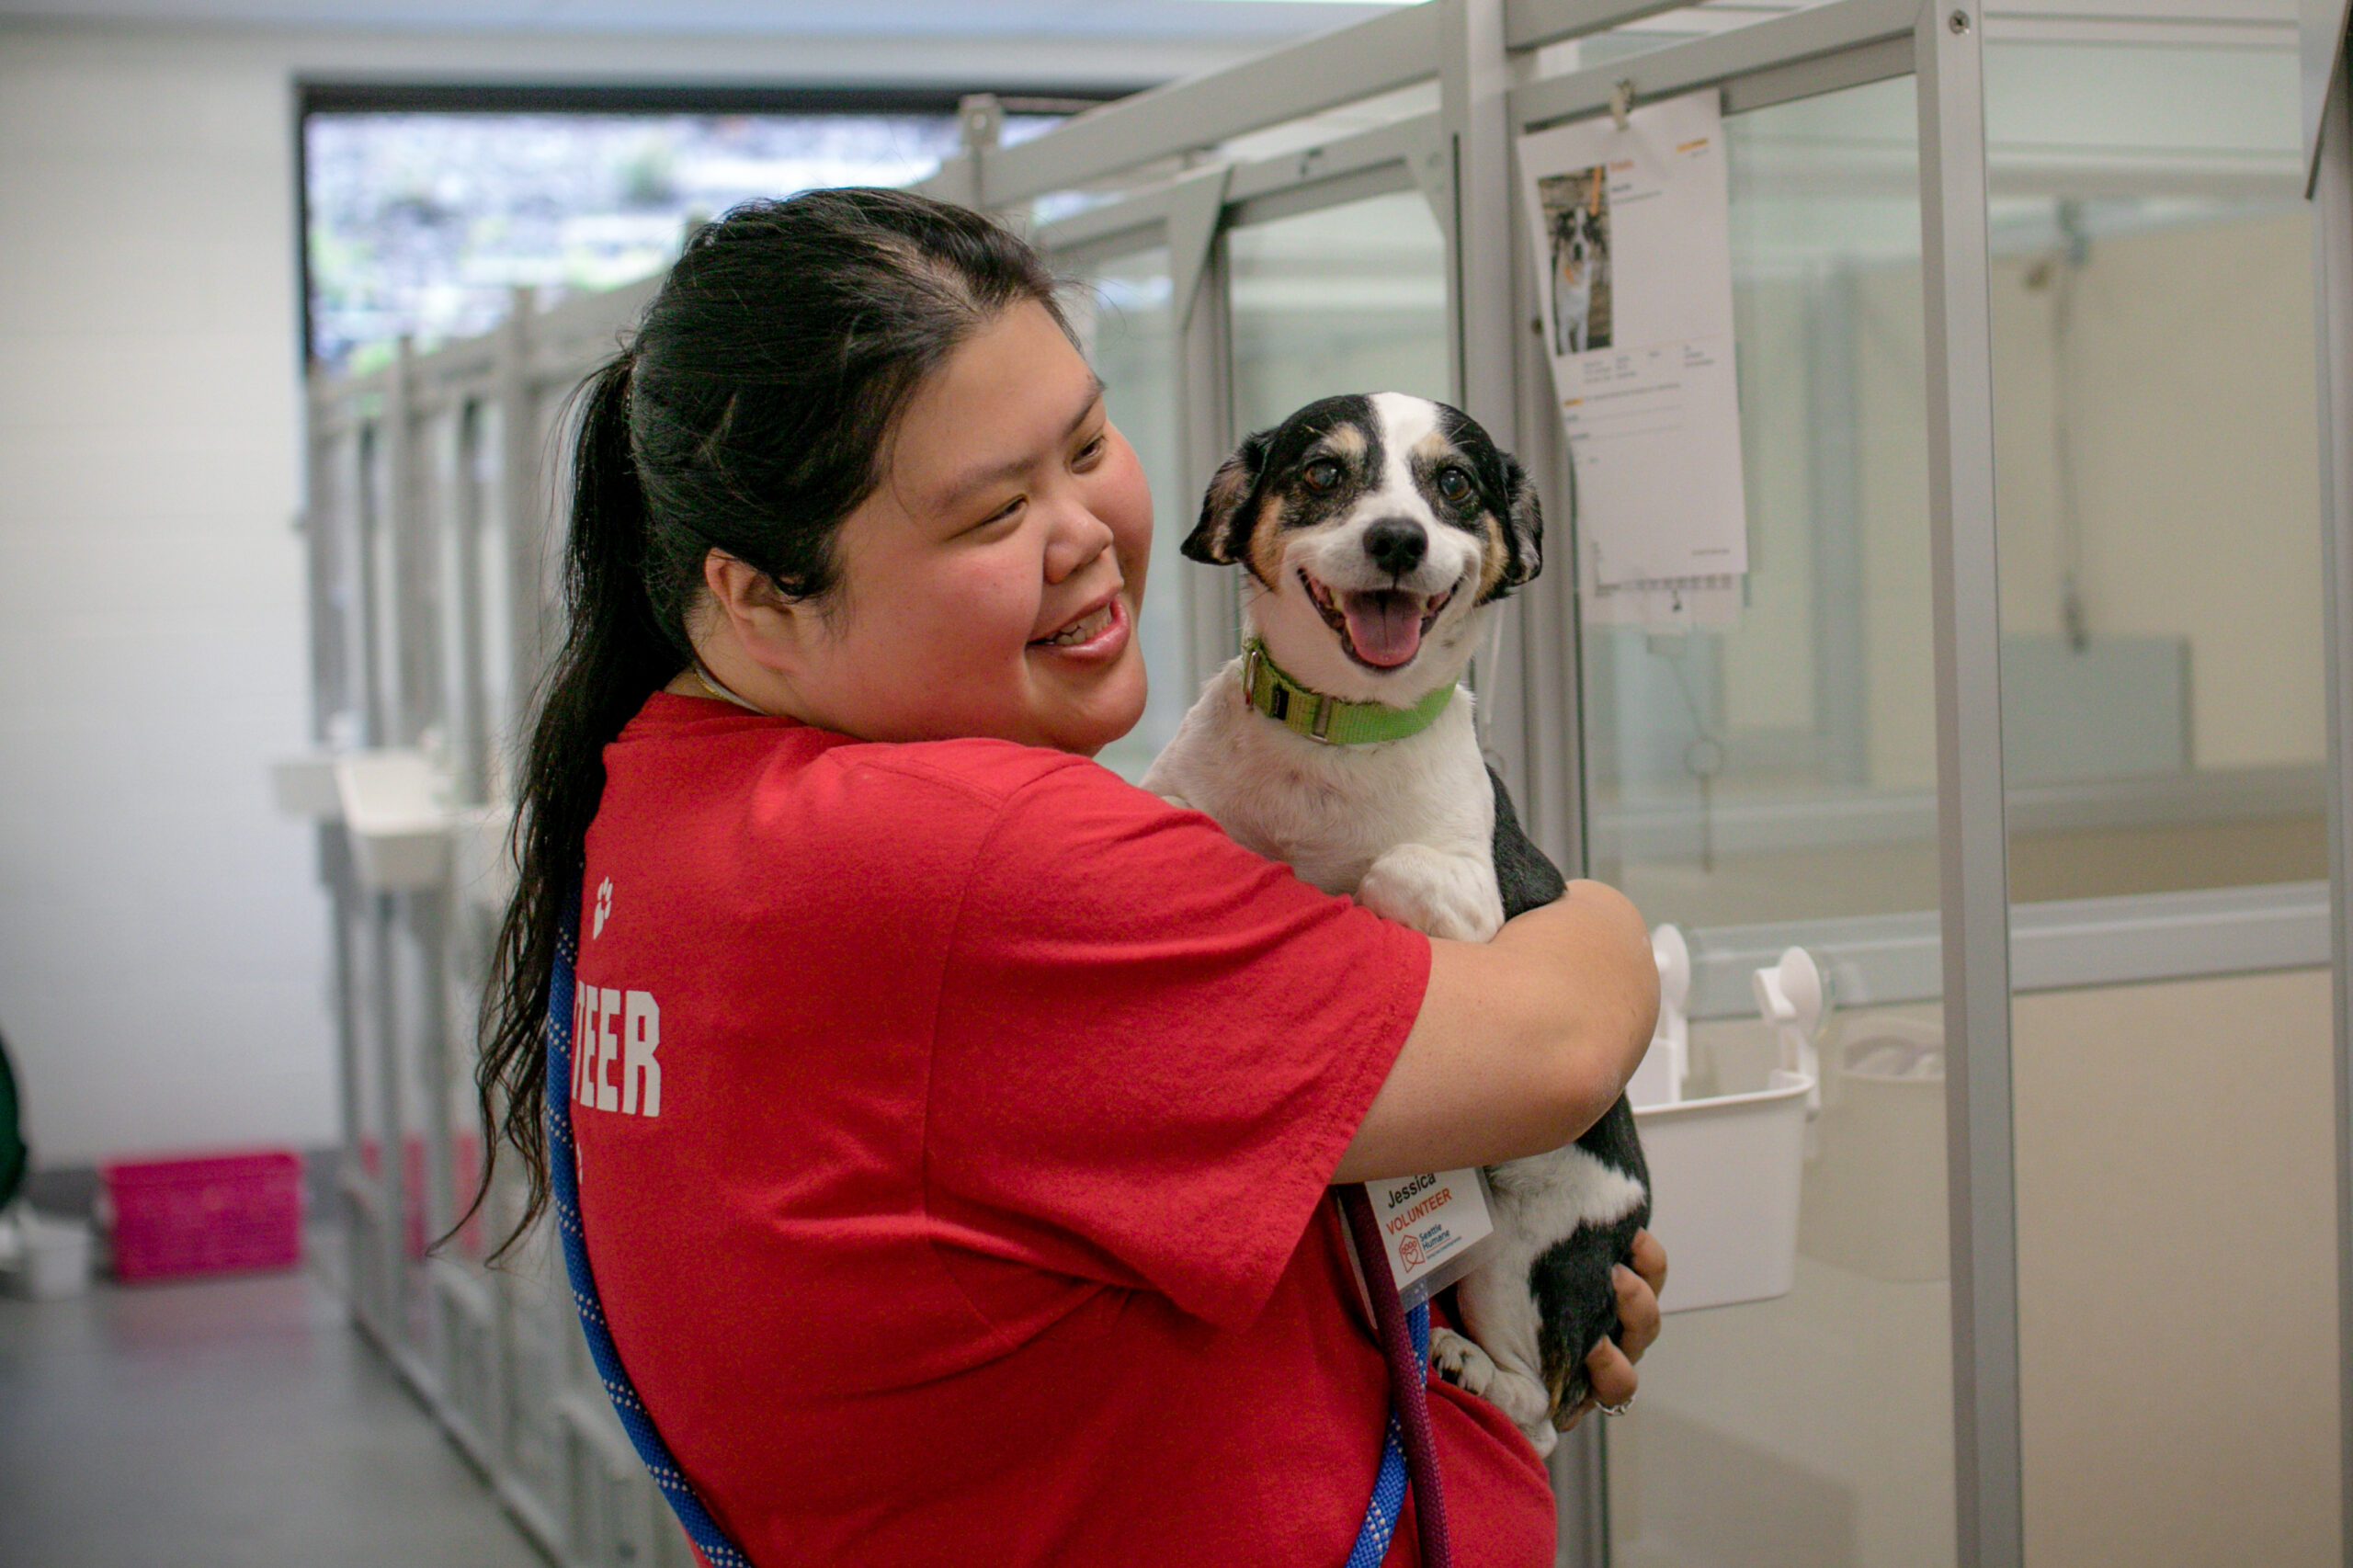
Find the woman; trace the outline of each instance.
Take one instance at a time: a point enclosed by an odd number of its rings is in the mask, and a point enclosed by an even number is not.
[[[1150,498],[1030,251],[981,217],[901,192],[832,191],[739,210],[693,240],[630,346],[588,388],[568,557],[571,620],[527,762],[520,881],[492,985],[483,1097],[544,1195],[543,1095],[571,1095],[586,1240],[613,1338],[658,1428],[727,1533],[760,1562],[1339,1562],[1358,1530],[1381,1444],[1389,1394],[1324,1189],[1337,1183],[1495,1161],[1566,1142],[1617,1096],[1646,1042],[1656,995],[1646,932],[1623,898],[1588,882],[1480,946],[1434,941],[1318,892],[1086,760],[1141,717],[1145,682],[1133,629],[1149,548]],[[1432,1410],[1461,1563],[1550,1562],[1553,1508],[1532,1450],[1499,1412],[1440,1385]],[[563,905],[582,900],[574,1080],[550,1088],[538,1037]],[[1620,1289],[1632,1353],[1654,1335],[1663,1259],[1649,1242]],[[1592,1363],[1601,1398],[1631,1393],[1626,1353],[1605,1344]]]

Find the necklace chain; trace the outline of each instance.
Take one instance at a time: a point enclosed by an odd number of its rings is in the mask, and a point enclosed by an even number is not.
[[[697,679],[712,697],[733,704],[752,712],[765,714],[764,710],[719,681],[708,672],[700,661],[697,658],[690,666]]]

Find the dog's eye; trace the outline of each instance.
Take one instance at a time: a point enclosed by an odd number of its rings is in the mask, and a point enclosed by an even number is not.
[[[1326,458],[1309,462],[1301,472],[1302,480],[1311,489],[1320,492],[1327,492],[1337,486],[1343,476],[1344,471],[1341,464],[1334,460]]]
[[[1449,467],[1439,471],[1435,479],[1435,484],[1439,496],[1450,504],[1460,505],[1469,500],[1473,493],[1472,481],[1464,471],[1457,467]]]

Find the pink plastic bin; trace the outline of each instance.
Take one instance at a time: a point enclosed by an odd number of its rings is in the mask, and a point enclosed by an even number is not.
[[[146,1281],[214,1273],[284,1269],[298,1266],[301,1256],[302,1165],[292,1150],[262,1150],[171,1159],[112,1162],[99,1167],[113,1221],[114,1272],[124,1281]]]

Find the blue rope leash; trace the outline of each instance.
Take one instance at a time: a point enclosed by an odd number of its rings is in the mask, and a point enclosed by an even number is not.
[[[660,1436],[622,1365],[605,1320],[586,1250],[578,1205],[575,1153],[571,1123],[572,1083],[572,1036],[579,920],[577,897],[568,902],[557,938],[545,1029],[546,1075],[544,1089],[551,1187],[565,1267],[583,1329],[597,1371],[635,1449],[689,1537],[713,1568],[752,1568],[748,1557],[733,1543],[688,1483]]]
[[[1408,1489],[1408,1471],[1400,1418],[1392,1406],[1387,1424],[1385,1443],[1368,1509],[1358,1537],[1347,1559],[1345,1568],[1377,1568],[1386,1556]],[[1428,1310],[1426,1303],[1411,1309],[1405,1320],[1419,1359],[1427,1364],[1429,1340]]]
[[[753,1568],[748,1558],[727,1536],[679,1469],[628,1377],[604,1317],[585,1245],[578,1202],[575,1149],[572,1129],[572,1043],[579,917],[577,897],[569,902],[557,936],[544,1036],[546,1072],[544,1090],[551,1190],[566,1273],[593,1363],[633,1447],[688,1536],[713,1568]],[[1384,1449],[1364,1521],[1347,1561],[1347,1568],[1377,1568],[1387,1553],[1408,1489],[1408,1470],[1399,1417],[1393,1407],[1388,1421]],[[1407,1324],[1419,1363],[1427,1364],[1429,1315],[1425,1304],[1407,1313]]]

